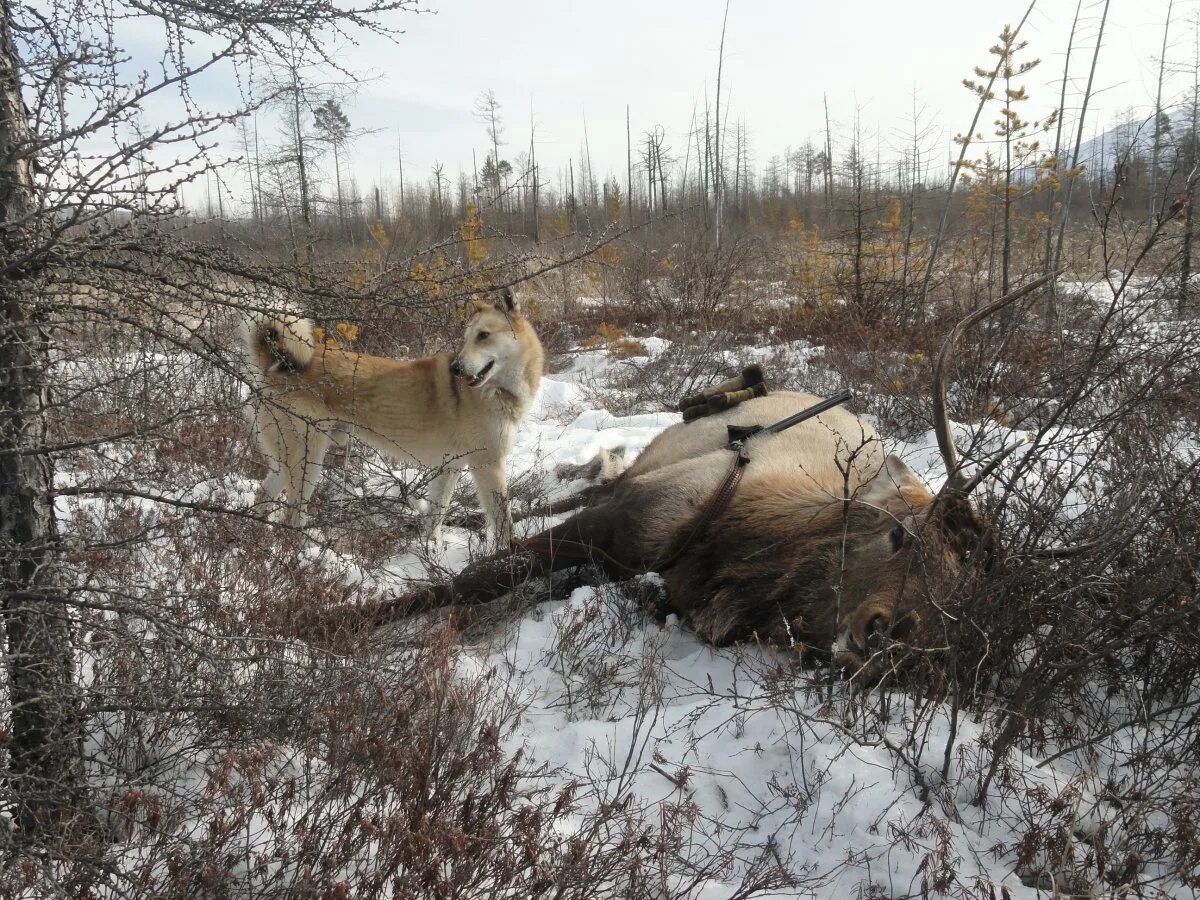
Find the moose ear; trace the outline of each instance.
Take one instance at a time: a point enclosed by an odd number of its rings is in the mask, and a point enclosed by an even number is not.
[[[520,309],[520,305],[516,299],[511,287],[505,287],[501,292],[500,297],[495,305],[497,309],[509,313],[517,313]]]
[[[879,472],[862,493],[860,499],[866,504],[881,507],[887,507],[894,504],[897,499],[912,500],[911,492],[916,491],[927,494],[928,490],[918,476],[908,466],[905,462],[895,455],[888,455]]]

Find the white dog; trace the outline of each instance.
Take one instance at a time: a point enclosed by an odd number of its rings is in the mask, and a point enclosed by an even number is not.
[[[325,453],[338,432],[350,432],[396,460],[431,468],[437,473],[429,486],[430,511],[425,522],[426,537],[440,542],[442,522],[462,470],[471,471],[492,539],[503,548],[512,541],[512,521],[508,506],[505,460],[513,445],[518,427],[530,408],[543,373],[544,351],[535,332],[508,289],[494,305],[475,301],[460,351],[409,361],[357,353],[314,341],[312,321],[292,316],[257,319],[247,328],[246,342],[263,375],[254,417],[256,434],[272,470],[263,484],[268,496],[286,503],[286,522],[300,528],[306,519],[304,510],[318,482]]]

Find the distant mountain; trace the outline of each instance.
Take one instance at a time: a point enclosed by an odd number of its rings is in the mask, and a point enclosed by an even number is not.
[[[1135,119],[1112,127],[1081,144],[1078,161],[1086,165],[1089,171],[1095,171],[1102,166],[1111,169],[1121,155],[1128,155],[1132,146],[1139,155],[1148,157],[1152,153],[1154,138],[1154,116],[1148,113],[1144,119]],[[1190,116],[1187,110],[1177,108],[1167,112],[1171,128],[1170,134],[1164,131],[1160,136],[1160,147],[1169,146],[1173,138],[1190,126]],[[1063,156],[1070,156],[1071,142],[1064,141],[1067,145]]]

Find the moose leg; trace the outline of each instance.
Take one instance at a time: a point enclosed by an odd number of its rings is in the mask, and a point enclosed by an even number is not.
[[[472,606],[490,602],[514,590],[532,578],[593,562],[612,574],[624,577],[646,571],[646,565],[631,552],[628,540],[618,544],[617,537],[629,534],[627,506],[609,503],[581,511],[564,522],[517,543],[514,552],[498,554],[472,563],[449,581],[417,590],[385,603],[378,611],[379,621],[450,605]]]

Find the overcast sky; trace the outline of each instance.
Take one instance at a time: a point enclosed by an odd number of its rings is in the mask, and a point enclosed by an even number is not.
[[[488,144],[483,125],[471,114],[478,93],[491,88],[501,103],[508,159],[528,148],[531,107],[543,177],[555,182],[568,157],[582,153],[585,119],[596,173],[624,172],[626,104],[630,106],[635,137],[656,125],[665,126],[673,155],[683,159],[692,112],[703,115],[705,91],[714,99],[723,0],[506,0],[429,0],[430,13],[397,17],[405,32],[394,45],[376,37],[342,49],[338,56],[367,80],[345,103],[354,127],[379,129],[358,139],[353,151],[357,176],[368,181],[394,179],[397,147],[403,150],[406,178],[427,179],[435,159],[443,162],[449,176],[471,169],[473,147],[482,161]],[[945,159],[948,139],[968,126],[974,103],[960,81],[990,60],[987,50],[1004,24],[1019,21],[1028,0],[822,0],[731,0],[726,42],[723,99],[731,119],[745,122],[757,167],[790,145],[823,141],[823,97],[827,94],[835,135],[848,133],[857,111],[869,148],[879,142],[884,156],[907,141],[914,99],[937,135],[929,141]],[[1152,107],[1167,0],[1118,0],[1112,4],[1088,130],[1111,123],[1121,109]],[[1040,0],[1022,35],[1043,65],[1025,77],[1032,98],[1023,111],[1033,119],[1056,106],[1064,52],[1077,0]],[[1103,2],[1086,1],[1072,68],[1081,92]],[[1194,55],[1191,20],[1200,6],[1195,0],[1175,0],[1175,38],[1168,56],[1184,63]],[[1184,76],[1175,76],[1165,99],[1177,101],[1184,87]]]

